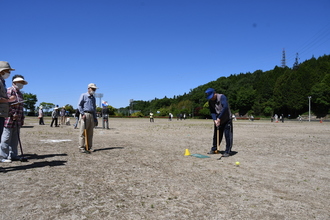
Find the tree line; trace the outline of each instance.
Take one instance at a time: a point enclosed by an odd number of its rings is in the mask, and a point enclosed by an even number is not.
[[[248,115],[265,116],[267,117],[276,114],[294,118],[309,111],[309,96],[311,104],[311,111],[318,117],[324,117],[329,114],[330,104],[330,55],[325,55],[316,59],[314,57],[299,64],[295,64],[293,68],[275,66],[274,69],[267,71],[257,70],[252,73],[247,73],[233,74],[227,77],[221,77],[216,80],[197,87],[193,89],[188,93],[170,98],[166,97],[149,101],[136,100],[132,104],[125,109],[135,112],[134,114],[147,115],[151,112],[159,112],[158,116],[166,116],[170,113],[176,115],[182,113],[190,114],[195,117],[199,117],[204,118],[209,116],[208,104],[204,93],[206,89],[210,87],[215,89],[219,93],[225,94],[229,100],[231,111],[241,116]]]
[[[219,93],[225,94],[228,99],[232,113],[238,114],[240,116],[248,115],[261,116],[272,116],[276,114],[294,118],[309,111],[309,100],[311,103],[311,111],[318,117],[324,117],[329,114],[330,104],[330,55],[325,55],[316,59],[314,57],[299,64],[295,64],[292,68],[275,66],[274,69],[267,71],[257,70],[253,73],[247,72],[248,73],[233,74],[227,77],[220,77],[214,81],[199,86],[182,95],[175,96],[172,98],[165,97],[160,99],[156,98],[150,101],[136,100],[132,101],[128,107],[118,109],[108,106],[111,115],[124,116],[148,116],[151,111],[156,116],[168,116],[170,112],[175,116],[180,114],[184,114],[197,118],[204,118],[209,116],[208,104],[204,93],[207,88],[213,88]],[[29,93],[24,95],[25,100],[24,107],[32,113],[37,111],[36,103],[38,99],[36,95]],[[54,103],[41,102],[46,111],[55,107]],[[70,113],[74,113],[75,109],[69,103],[65,107]],[[101,112],[100,106],[97,110]]]

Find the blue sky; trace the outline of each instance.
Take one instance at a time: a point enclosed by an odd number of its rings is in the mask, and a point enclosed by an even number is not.
[[[285,49],[287,66],[292,67],[298,52],[301,63],[311,58],[330,54],[330,0],[324,0],[206,0],[28,0],[0,0],[1,11],[0,60],[8,61],[15,70],[12,74],[23,74],[29,83],[23,90],[37,95],[38,102],[48,102],[62,106],[70,103],[75,109],[80,95],[87,91],[87,85],[92,82],[100,88],[96,91],[103,94],[103,99],[116,108],[129,106],[129,99],[140,100],[149,100],[188,93],[191,89],[217,79],[222,76],[256,71],[260,69],[264,71],[270,70],[276,66],[281,66],[282,50]],[[6,85],[12,80],[8,77]]]

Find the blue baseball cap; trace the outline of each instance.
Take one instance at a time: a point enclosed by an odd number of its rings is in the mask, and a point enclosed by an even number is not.
[[[216,91],[212,88],[208,88],[205,92],[206,95],[208,100],[209,100],[214,96],[215,92]]]

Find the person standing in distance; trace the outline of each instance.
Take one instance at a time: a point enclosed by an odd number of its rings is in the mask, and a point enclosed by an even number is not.
[[[232,118],[227,98],[225,95],[216,93],[213,88],[208,88],[205,92],[207,98],[209,103],[209,107],[212,118],[214,122],[213,147],[212,145],[211,151],[207,154],[215,154],[219,153],[217,150],[217,129],[219,129],[219,145],[221,142],[223,137],[223,133],[225,134],[226,144],[226,148],[223,157],[230,157],[233,140],[233,131]]]
[[[39,106],[38,115],[39,121],[39,125],[45,125],[44,122],[43,118],[44,116],[43,110],[43,106],[41,105]]]
[[[13,71],[16,69],[12,69],[9,63],[5,61],[0,61],[0,105],[0,141],[1,143],[1,138],[3,131],[4,127],[5,117],[8,117],[9,110],[9,106],[8,102],[9,102],[7,95],[7,90],[5,82],[5,78],[6,80],[10,75],[12,70]]]
[[[88,83],[88,91],[85,93],[81,94],[80,98],[78,102],[78,108],[80,115],[80,122],[79,143],[79,148],[81,152],[86,153],[85,134],[85,129],[87,138],[88,146],[89,151],[92,151],[93,139],[93,130],[98,124],[98,122],[96,114],[96,100],[94,96],[96,89],[98,89],[94,83],[90,83],[89,85]]]

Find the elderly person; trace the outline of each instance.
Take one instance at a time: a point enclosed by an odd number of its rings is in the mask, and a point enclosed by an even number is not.
[[[9,112],[8,116],[5,120],[3,134],[2,133],[1,143],[0,158],[1,162],[10,162],[13,160],[21,160],[18,156],[18,149],[17,151],[19,132],[20,134],[20,128],[24,125],[23,102],[24,102],[23,95],[20,90],[28,83],[22,75],[15,75],[12,79],[12,87],[7,88],[7,95],[9,98],[9,100],[13,100],[9,108]]]
[[[1,79],[0,86],[0,143],[1,141],[1,136],[3,132],[5,117],[9,116],[8,115],[9,107],[6,87],[5,80],[6,79],[10,76],[12,70],[13,71],[16,69],[12,69],[9,63],[5,61],[0,61],[0,81]]]
[[[96,114],[96,104],[95,93],[96,89],[98,89],[94,83],[90,83],[88,86],[88,91],[85,93],[81,94],[81,95],[78,102],[78,108],[80,115],[80,122],[79,143],[79,147],[80,151],[84,153],[88,153],[92,152],[93,142],[93,131],[94,127],[98,125],[98,122]],[[87,142],[86,140],[87,137]]]
[[[41,104],[39,107],[38,115],[39,121],[39,125],[45,125],[44,123],[43,116],[44,118],[43,107]]]
[[[224,152],[223,157],[229,157],[232,152],[231,152],[233,140],[233,129],[231,112],[229,106],[227,98],[224,94],[217,94],[213,88],[208,88],[205,92],[209,105],[210,112],[214,123],[213,146],[208,154],[216,154],[221,153],[217,151],[218,137],[219,139],[219,145],[221,142],[224,134],[225,134],[226,144],[226,148]]]

